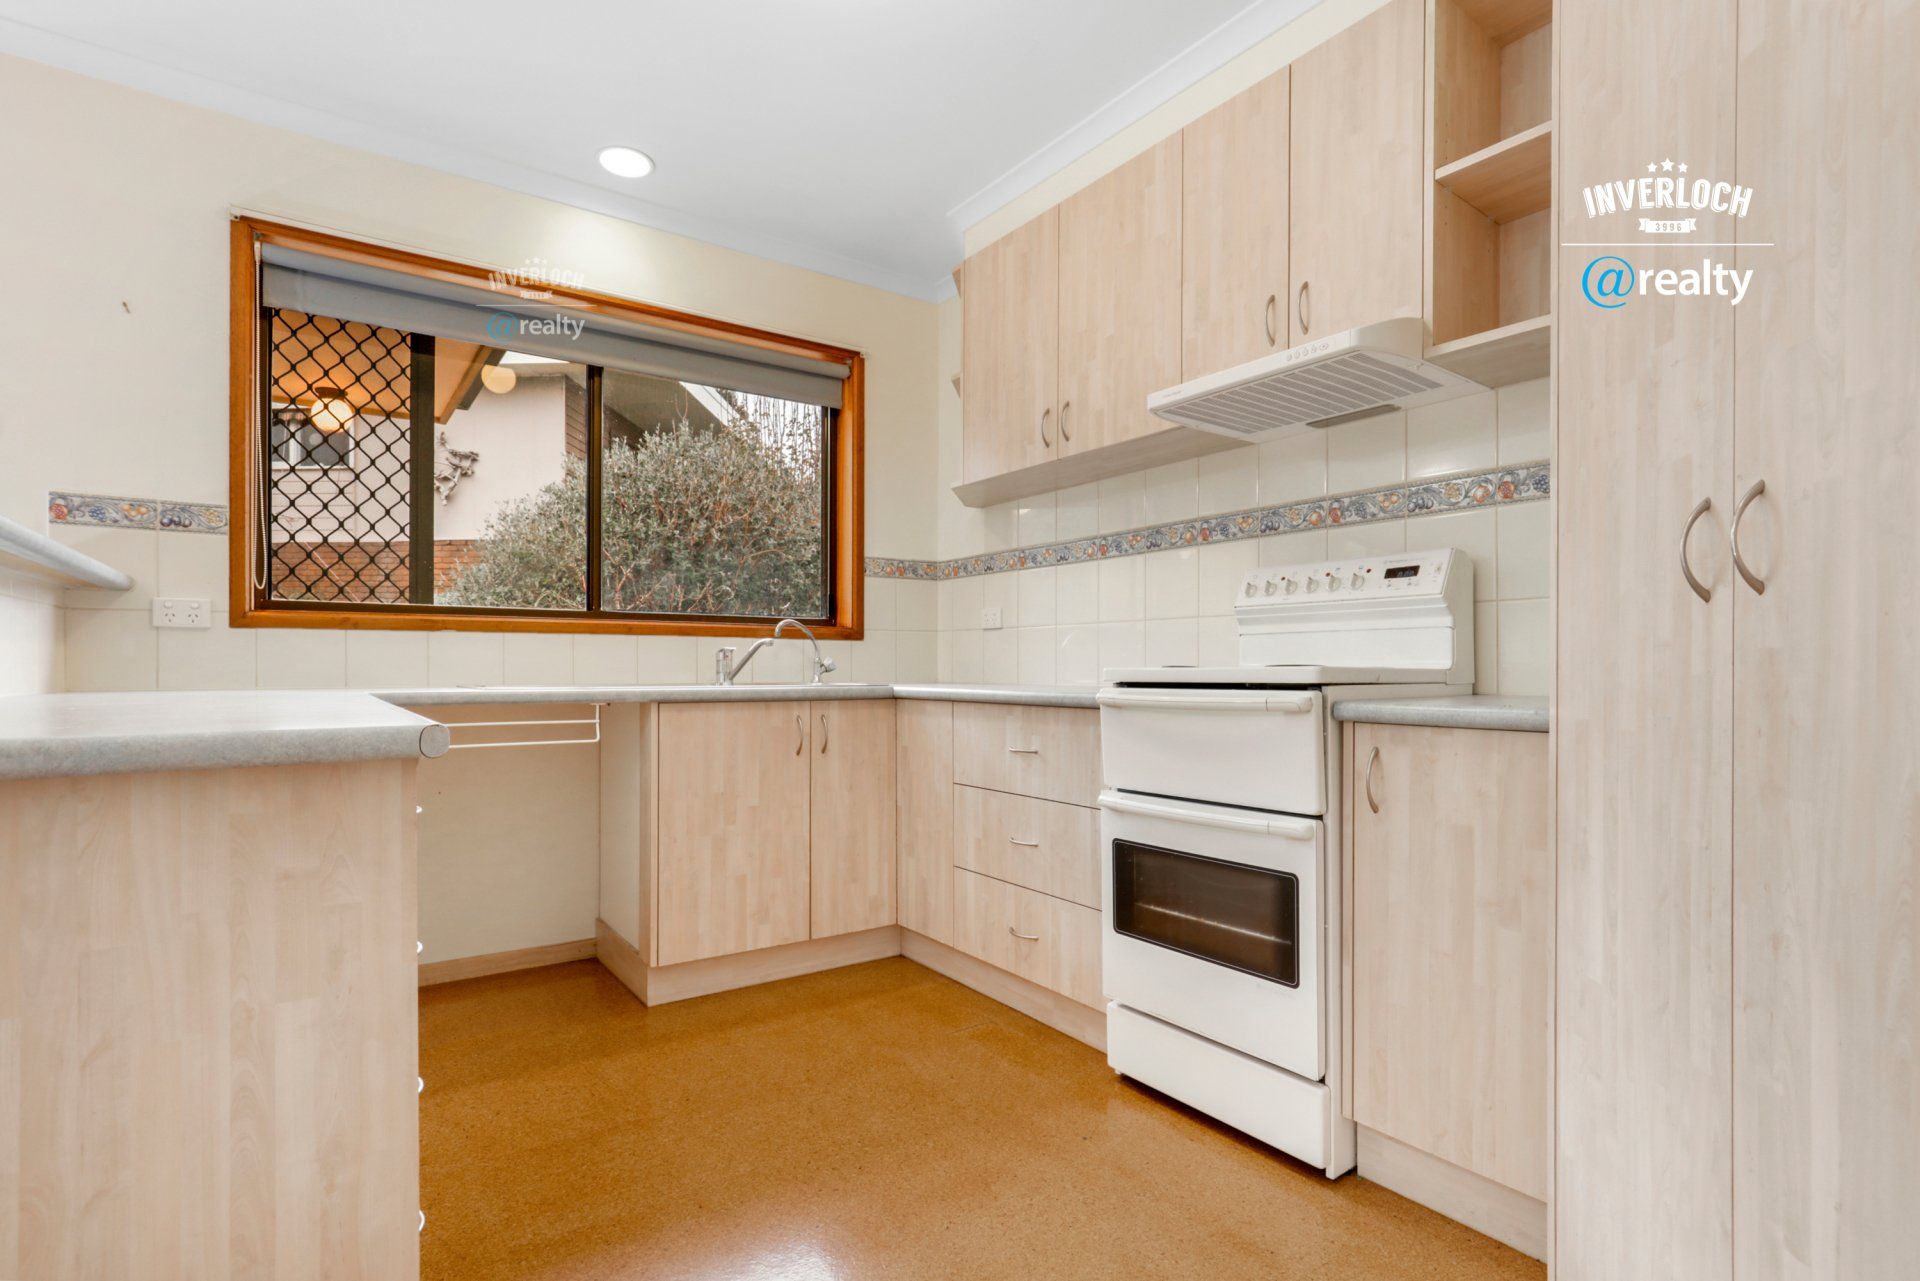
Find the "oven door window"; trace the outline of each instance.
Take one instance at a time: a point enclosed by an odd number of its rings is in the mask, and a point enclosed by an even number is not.
[[[1119,933],[1288,986],[1299,985],[1298,879],[1294,875],[1116,839],[1112,846],[1114,927]]]

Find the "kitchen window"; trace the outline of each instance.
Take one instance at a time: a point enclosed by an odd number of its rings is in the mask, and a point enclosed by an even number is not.
[[[538,273],[493,273],[238,218],[234,225],[234,621],[237,625],[475,629],[755,635],[783,616],[801,618],[825,638],[860,636],[862,361],[857,353],[587,293]]]

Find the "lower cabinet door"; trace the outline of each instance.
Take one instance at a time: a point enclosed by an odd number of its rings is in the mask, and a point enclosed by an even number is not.
[[[958,950],[1087,1005],[1098,1007],[1102,1002],[1100,970],[1100,917],[1098,911],[959,868],[954,869],[955,946]]]
[[[1539,1200],[1548,1196],[1553,882],[1548,832],[1547,734],[1360,724],[1351,728],[1352,1111],[1356,1122]]]
[[[902,699],[896,703],[897,730],[896,889],[899,925],[949,945],[953,942],[953,774],[953,702]]]
[[[896,714],[893,700],[819,700],[810,704],[812,744],[811,793],[811,938],[820,938],[895,924],[895,838]]]
[[[809,876],[811,729],[805,702],[663,704],[659,709],[656,964],[664,966],[806,940],[810,935]]]

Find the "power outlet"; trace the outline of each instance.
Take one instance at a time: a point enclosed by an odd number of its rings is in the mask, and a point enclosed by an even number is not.
[[[209,601],[202,598],[187,598],[169,597],[152,599],[151,606],[153,627],[168,629],[208,629],[210,625]]]
[[[981,618],[981,625],[983,630],[997,630],[1003,627],[1002,607],[997,606],[983,607]]]

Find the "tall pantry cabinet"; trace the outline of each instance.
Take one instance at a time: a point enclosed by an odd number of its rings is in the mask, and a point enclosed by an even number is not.
[[[1920,553],[1911,495],[1920,476],[1919,252],[1908,208],[1920,182],[1920,158],[1906,140],[1920,132],[1920,8],[1885,2],[1830,9],[1781,0],[1559,0],[1559,344],[1556,357],[1558,1013],[1554,1276],[1570,1281],[1911,1278],[1920,1260],[1920,973],[1920,626],[1909,583]],[[1752,188],[1746,217],[1694,209],[1647,214],[1699,219],[1683,244],[1648,246],[1636,212],[1588,218],[1582,188],[1641,175],[1670,158],[1688,174]],[[1703,258],[1754,272],[1745,298],[1633,296],[1615,310],[1593,305],[1580,289],[1590,259],[1612,252],[1644,270],[1697,268]]]

